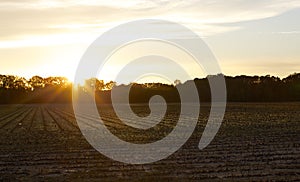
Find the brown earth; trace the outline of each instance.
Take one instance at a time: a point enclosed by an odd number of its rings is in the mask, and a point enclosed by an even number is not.
[[[211,144],[203,150],[199,150],[197,146],[209,112],[209,105],[204,105],[201,109],[199,123],[192,136],[182,148],[167,158],[151,164],[135,165],[121,163],[108,158],[95,150],[85,139],[80,132],[73,114],[72,105],[55,104],[49,105],[0,105],[0,181],[15,181],[19,180],[32,181],[152,181],[160,180],[185,181],[198,180],[217,181],[266,181],[271,180],[300,181],[300,103],[247,103],[230,103],[227,107],[225,117],[220,130]],[[116,117],[110,106],[99,106],[100,113],[109,129],[122,139],[138,143],[145,143],[161,139],[171,131],[176,122],[178,115],[178,105],[170,105],[164,123],[145,132],[132,130],[121,123]],[[146,106],[138,105],[133,107],[138,115],[146,115],[148,111]]]

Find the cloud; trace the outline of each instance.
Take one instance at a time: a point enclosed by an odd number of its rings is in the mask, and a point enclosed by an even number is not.
[[[273,34],[300,34],[300,31],[285,31],[283,32],[270,32]]]
[[[224,2],[220,0],[196,0],[182,1],[176,0],[172,1],[160,0],[137,0],[127,1],[119,0],[109,1],[105,0],[101,1],[95,0],[77,0],[73,1],[69,0],[56,0],[52,1],[48,0],[28,0],[22,1],[12,0],[5,0],[0,2],[0,20],[2,27],[0,30],[0,44],[2,48],[9,47],[33,46],[37,46],[44,41],[51,39],[51,44],[71,43],[66,39],[60,39],[64,35],[69,34],[80,37],[79,40],[83,39],[85,35],[93,33],[98,34],[122,22],[127,21],[144,18],[159,18],[177,22],[185,25],[203,36],[207,36],[222,33],[239,29],[239,26],[222,26],[221,23],[230,23],[261,19],[278,15],[294,8],[300,7],[300,0],[274,0],[271,2],[267,0],[238,1],[234,0]],[[31,40],[36,43],[30,43]],[[39,41],[35,40],[42,39]]]

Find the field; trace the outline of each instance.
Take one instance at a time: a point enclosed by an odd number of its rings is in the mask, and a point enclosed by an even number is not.
[[[209,113],[209,105],[202,105],[199,122],[192,136],[184,146],[174,154],[163,160],[151,164],[137,165],[125,164],[111,160],[98,152],[88,143],[82,135],[77,125],[71,105],[64,104],[24,105],[0,105],[0,181],[28,180],[79,181],[122,181],[126,180],[135,181],[170,180],[180,181],[187,180],[198,180],[257,181],[275,180],[300,181],[300,103],[248,103],[229,103],[225,115],[222,125],[217,135],[211,144],[202,151],[197,147]],[[168,113],[162,123],[146,132],[129,128],[120,122],[109,105],[99,106],[100,115],[104,118],[106,126],[116,135],[124,140],[139,143],[147,143],[164,137],[172,130],[178,116],[178,105],[168,105]],[[147,106],[137,105],[132,107],[138,115],[146,115],[148,111]]]

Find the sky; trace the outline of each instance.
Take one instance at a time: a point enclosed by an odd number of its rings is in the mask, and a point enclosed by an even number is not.
[[[46,76],[64,76],[72,80],[81,57],[92,42],[104,32],[122,23],[143,19],[159,19],[172,21],[184,25],[199,35],[211,49],[218,61],[222,72],[226,75],[274,75],[283,78],[294,72],[300,72],[300,0],[230,0],[226,1],[216,0],[187,0],[183,1],[175,0],[171,1],[159,0],[133,0],[129,1],[119,0],[110,1],[92,0],[14,0],[0,0],[0,20],[1,24],[0,33],[0,74],[6,74],[22,76],[28,78],[35,75]],[[101,78],[107,81],[111,79],[109,73],[116,72],[119,65],[112,65],[107,73]],[[204,75],[192,71],[192,76],[199,77]],[[185,80],[178,75],[179,79]]]

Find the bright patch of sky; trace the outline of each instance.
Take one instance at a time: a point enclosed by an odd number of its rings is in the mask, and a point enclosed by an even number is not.
[[[200,35],[207,43],[219,61],[223,73],[227,75],[238,75],[242,74],[253,75],[264,75],[269,74],[283,77],[294,72],[300,72],[300,26],[299,22],[300,16],[300,0],[246,0],[242,1],[230,0],[225,2],[220,0],[202,0],[172,1],[158,0],[154,1],[146,0],[136,0],[130,1],[116,0],[112,1],[80,0],[73,1],[69,0],[60,1],[40,0],[1,0],[0,5],[0,20],[1,24],[0,35],[0,74],[11,74],[28,77],[36,75],[47,76],[54,76],[58,75],[65,76],[72,80],[78,63],[82,55],[90,43],[104,32],[121,23],[144,18],[154,18],[172,21],[183,24]],[[203,77],[202,73],[190,73],[196,76]],[[117,71],[112,68],[112,72]],[[106,80],[111,79],[107,76]],[[182,80],[186,78],[177,78]]]

